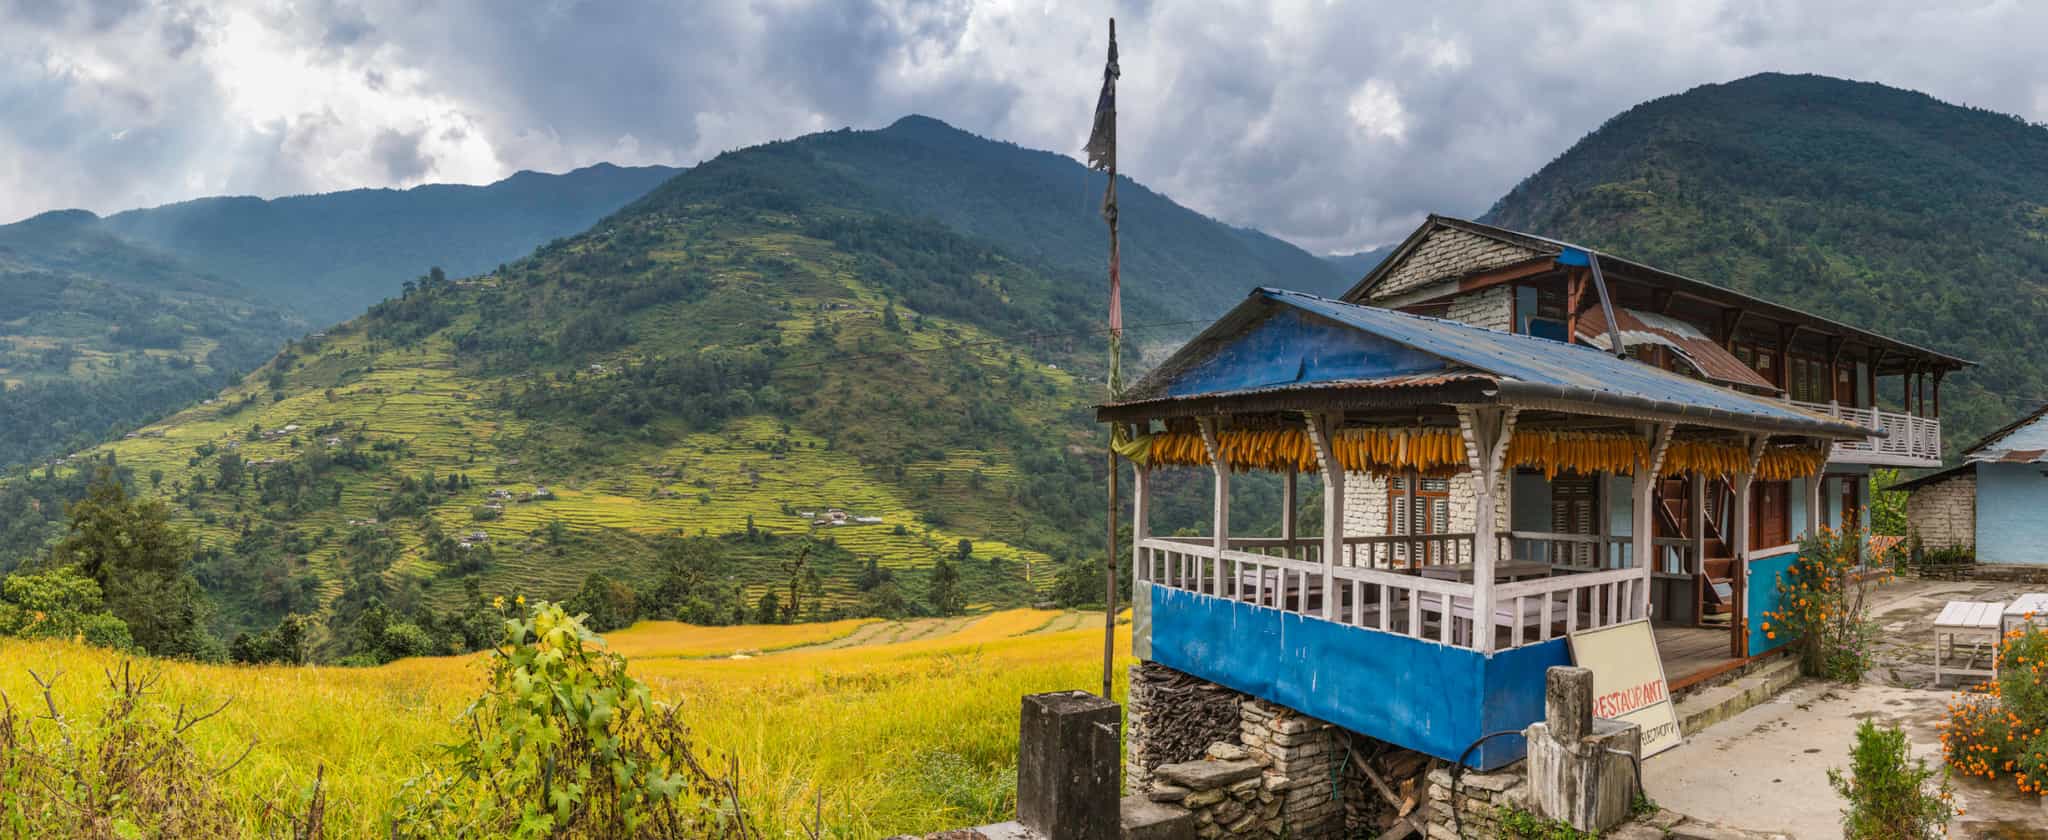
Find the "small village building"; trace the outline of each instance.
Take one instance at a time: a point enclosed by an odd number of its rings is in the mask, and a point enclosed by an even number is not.
[[[1892,487],[1909,492],[1907,512],[1909,526],[1925,548],[1969,548],[1981,564],[2048,565],[2048,404],[1964,449],[1961,464]]]
[[[1433,217],[1342,299],[1261,288],[1097,414],[1121,431],[1120,451],[1133,462],[1133,651],[1143,670],[1164,669],[1407,749],[1487,769],[1521,757],[1515,738],[1472,746],[1480,734],[1522,727],[1542,717],[1544,669],[1569,662],[1569,633],[1649,619],[1675,692],[1785,645],[1762,627],[1803,532],[1865,524],[1869,467],[1939,464],[1938,382],[1970,362],[1572,244],[1446,217]],[[1207,535],[1154,537],[1147,511],[1155,471],[1201,469],[1214,488]],[[1230,476],[1252,470],[1282,475],[1280,536],[1246,537],[1231,534]],[[1132,677],[1133,778],[1147,778],[1140,741],[1157,726]],[[1321,523],[1296,522],[1302,473],[1321,483]],[[1899,377],[1903,412],[1878,407],[1880,377]]]

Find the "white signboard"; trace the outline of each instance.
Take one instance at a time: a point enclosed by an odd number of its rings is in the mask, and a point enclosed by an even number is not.
[[[1572,634],[1569,639],[1575,665],[1593,671],[1594,691],[1593,716],[1635,723],[1642,729],[1642,754],[1645,758],[1681,744],[1682,737],[1651,625],[1646,619]]]

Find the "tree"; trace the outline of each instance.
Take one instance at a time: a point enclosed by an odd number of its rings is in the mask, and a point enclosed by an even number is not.
[[[51,549],[53,563],[73,566],[99,586],[110,612],[127,624],[136,644],[153,655],[220,659],[220,644],[204,629],[205,601],[202,591],[186,569],[196,543],[188,531],[169,522],[167,507],[159,500],[135,502],[110,471],[101,470],[83,498],[68,509],[71,520],[66,536]]]
[[[771,624],[780,623],[783,617],[779,598],[775,592],[769,591],[763,594],[757,603],[754,615],[754,623],[761,624]]]
[[[132,640],[126,624],[105,610],[98,584],[67,566],[36,574],[12,574],[0,580],[0,635],[30,638],[82,638],[89,644],[117,649],[130,648]]]
[[[931,572],[928,593],[928,601],[933,611],[939,615],[956,615],[964,609],[964,602],[960,587],[960,577],[956,568],[942,557],[935,564]]]
[[[638,616],[637,598],[632,589],[623,583],[613,580],[601,572],[592,572],[586,578],[581,590],[562,606],[571,614],[583,615],[584,625],[595,631],[601,633],[629,626]]]

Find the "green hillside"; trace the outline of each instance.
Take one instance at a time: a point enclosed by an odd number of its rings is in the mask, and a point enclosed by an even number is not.
[[[363,189],[265,200],[253,197],[214,197],[119,213],[102,220],[106,229],[257,292],[324,325],[356,316],[372,303],[399,291],[399,283],[431,264],[461,276],[488,271],[555,238],[576,234],[682,170],[661,166],[625,167],[600,164],[560,174],[521,172],[486,186],[436,184],[404,189]]]
[[[235,285],[189,269],[174,258],[126,242],[102,230],[90,213],[58,211],[0,227],[0,418],[0,466],[32,460],[93,443],[205,397],[229,382],[229,376],[264,362],[288,336],[304,333],[306,322],[263,304]]]
[[[1616,116],[1500,200],[1485,218],[1488,222],[1575,240],[1972,359],[1981,366],[1944,381],[1945,439],[1954,448],[2048,399],[2048,287],[2048,130],[2007,115],[1946,104],[1916,92],[1822,77],[1766,74],[1653,100]]]

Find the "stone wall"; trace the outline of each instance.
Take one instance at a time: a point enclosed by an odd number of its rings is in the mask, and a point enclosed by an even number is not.
[[[1908,524],[1920,537],[1924,546],[1931,548],[1944,548],[1958,546],[1975,546],[1977,482],[1974,475],[1960,474],[1946,480],[1914,489],[1910,494],[1907,503]]]
[[[1360,473],[1349,473],[1345,483],[1345,532],[1347,536],[1388,536],[1388,510],[1390,497],[1387,480],[1382,477]],[[1476,514],[1476,496],[1469,473],[1462,473],[1448,478],[1448,533],[1473,533]],[[1510,516],[1508,488],[1513,482],[1504,480],[1496,493],[1496,529],[1506,530],[1509,526]]]
[[[1504,807],[1527,811],[1527,787],[1522,764],[1518,763],[1493,773],[1465,772],[1458,777],[1455,801],[1452,795],[1453,781],[1448,767],[1429,771],[1427,835],[1432,840],[1459,840],[1463,838],[1490,838],[1506,836],[1499,823],[1499,812]]]
[[[1509,285],[1498,285],[1477,292],[1461,294],[1451,299],[1447,319],[1506,333],[1512,331],[1513,309],[1513,287]]]
[[[1380,298],[1408,291],[1431,282],[1455,278],[1514,263],[1537,255],[1531,250],[1461,230],[1443,228],[1433,232],[1392,268],[1373,292],[1373,298]]]
[[[1133,692],[1128,725],[1129,790],[1156,803],[1193,811],[1200,837],[1331,838],[1350,836],[1361,827],[1373,836],[1400,817],[1425,805],[1423,773],[1433,762],[1426,756],[1380,743],[1287,708],[1217,686],[1197,693],[1189,684],[1202,682],[1152,662],[1133,669],[1134,686],[1142,677],[1146,690]],[[1212,715],[1169,706],[1172,698],[1199,697],[1211,700],[1223,691],[1234,698],[1231,730],[1186,758],[1189,740],[1216,730]],[[1408,804],[1404,810],[1386,802],[1350,762],[1355,749]]]

